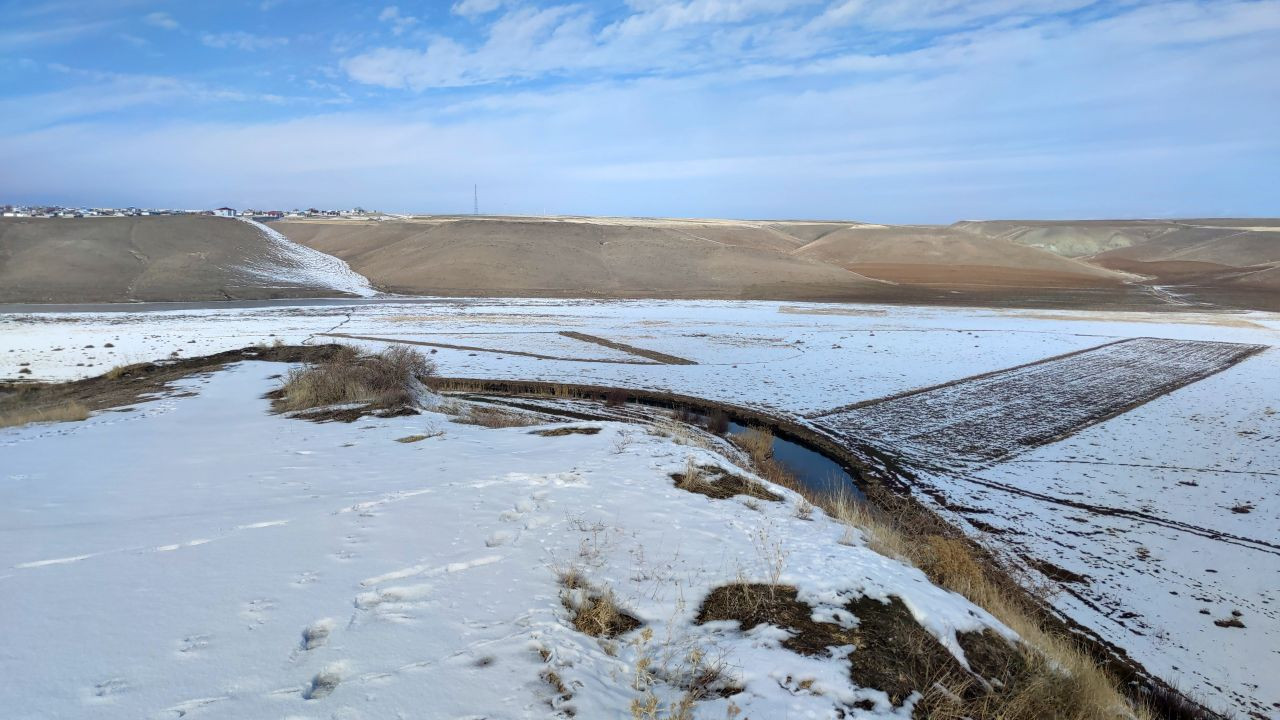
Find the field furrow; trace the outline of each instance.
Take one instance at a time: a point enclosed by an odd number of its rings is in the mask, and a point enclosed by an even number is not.
[[[1150,338],[1133,338],[1079,352],[823,414],[818,423],[841,434],[884,445],[918,460],[945,463],[985,463],[999,460],[1057,440],[1231,366],[1264,348],[1246,344]]]

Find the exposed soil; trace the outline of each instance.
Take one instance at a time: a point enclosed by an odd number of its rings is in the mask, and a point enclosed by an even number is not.
[[[697,469],[698,476],[692,482],[688,482],[685,473],[672,473],[671,477],[677,487],[692,493],[701,494],[714,499],[726,499],[739,495],[745,495],[764,500],[777,502],[781,501],[782,497],[770,491],[759,483],[728,472],[722,468],[713,466],[704,466]]]
[[[664,364],[679,365],[691,365],[698,364],[693,361],[659,352],[638,347],[588,334],[571,331],[560,331],[560,335],[585,342],[591,343],[614,349],[619,350]]]
[[[837,624],[813,621],[813,607],[797,599],[797,590],[794,586],[759,584],[735,584],[719,586],[711,591],[702,603],[695,621],[700,624],[716,621],[737,621],[742,631],[748,631],[761,624],[773,625],[790,631],[792,635],[781,643],[784,647],[799,654],[813,656],[829,656],[833,648],[857,645],[858,634],[855,630],[843,628]]]
[[[288,363],[314,363],[328,358],[340,350],[338,345],[311,346],[249,347],[205,356],[135,364],[114,369],[102,375],[66,383],[0,382],[0,413],[6,410],[50,408],[76,401],[92,411],[129,405],[152,399],[151,395],[169,391],[172,382],[200,373],[213,371],[228,364],[245,360],[259,360]]]
[[[599,433],[602,428],[596,427],[588,427],[570,426],[536,431],[531,431],[532,434],[544,437],[556,437],[572,435],[594,435]]]
[[[340,333],[317,333],[321,336],[328,337],[376,341],[380,342],[480,352],[502,355],[529,357],[540,359],[572,361],[577,362],[593,362],[627,364],[654,364],[653,362],[637,360],[577,358],[554,356],[524,351],[508,350],[417,340],[344,334]]]
[[[938,684],[969,695],[980,695],[992,688],[1010,688],[1028,671],[1020,650],[990,630],[956,635],[973,672],[969,672],[939,641],[918,624],[900,598],[893,596],[886,602],[862,596],[845,605],[857,619],[856,627],[847,628],[835,623],[814,621],[812,607],[798,599],[795,587],[763,584],[730,584],[713,589],[701,606],[695,622],[736,621],[744,632],[762,624],[773,625],[792,633],[781,645],[798,654],[823,657],[850,646],[851,680],[860,687],[883,690],[895,706],[900,705],[916,691],[926,695],[916,706],[913,716],[926,719],[937,702],[949,702],[949,697],[933,698],[933,690]]]
[[[250,267],[274,267],[283,261],[269,252],[256,227],[234,219],[203,216],[156,216],[148,217],[60,218],[0,218],[0,302],[78,303],[83,302],[174,301],[331,297],[345,295],[328,288],[298,284],[285,280],[264,280],[246,269]]]

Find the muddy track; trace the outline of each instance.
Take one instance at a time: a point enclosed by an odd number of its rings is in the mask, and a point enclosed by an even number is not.
[[[559,334],[565,337],[625,352],[652,360],[662,364],[675,365],[696,365],[697,363],[687,359],[610,340],[596,336],[573,331],[560,331]]]
[[[651,361],[611,359],[562,357],[517,350],[499,350],[491,348],[425,341],[335,333],[316,333],[319,336],[346,339],[361,340],[398,344],[410,345],[488,353],[502,355],[529,357],[539,359],[577,362],[650,365],[659,364]]]

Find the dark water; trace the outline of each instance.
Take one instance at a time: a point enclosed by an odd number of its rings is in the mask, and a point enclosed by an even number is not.
[[[839,463],[820,453],[793,442],[775,436],[773,442],[773,458],[785,467],[807,488],[825,494],[845,491],[864,502],[866,498],[854,480]],[[729,422],[729,434],[738,435],[746,432],[751,428],[734,422]]]

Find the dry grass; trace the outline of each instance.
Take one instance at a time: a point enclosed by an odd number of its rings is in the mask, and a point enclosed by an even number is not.
[[[272,400],[274,409],[283,412],[343,404],[362,403],[375,408],[388,408],[413,404],[415,399],[414,385],[433,374],[436,366],[418,351],[403,347],[392,347],[371,355],[362,355],[354,348],[343,346],[324,361],[289,371],[277,397]]]
[[[733,442],[743,449],[756,464],[761,464],[772,458],[774,437],[770,430],[759,428],[751,428],[746,432],[732,437]]]
[[[561,599],[565,607],[570,613],[571,624],[579,631],[596,638],[613,638],[640,627],[641,622],[620,607],[612,590],[599,591],[587,584],[578,570],[570,569],[559,574],[559,580],[563,588]]]
[[[573,435],[595,435],[599,433],[601,429],[600,427],[567,426],[537,431],[531,431],[531,434],[537,435],[543,437],[559,437]]]
[[[877,504],[892,511],[878,510],[849,493],[821,494],[809,490],[772,458],[772,436],[767,430],[753,430],[732,439],[752,460],[752,469],[767,480],[794,491],[833,518],[857,530],[872,550],[920,568],[935,584],[961,594],[1018,633],[1024,643],[1019,652],[1017,677],[988,692],[977,693],[971,685],[983,684],[967,675],[931,678],[920,690],[928,690],[916,717],[982,720],[1034,720],[1051,717],[1072,720],[1153,717],[1147,707],[1134,707],[1120,690],[1117,681],[1071,636],[1048,628],[1034,604],[1034,599],[1011,581],[1012,572],[935,516],[896,500],[886,491],[874,493]],[[855,542],[846,532],[845,544]]]
[[[79,421],[87,419],[90,411],[83,405],[75,401],[69,401],[54,406],[21,408],[0,412],[0,427],[20,426],[40,422],[56,422]]]
[[[451,421],[455,423],[473,425],[494,429],[514,427],[525,427],[543,424],[545,420],[520,413],[512,412],[493,407],[466,405],[455,408],[456,412]]]
[[[679,642],[669,636],[655,647],[652,629],[645,628],[633,642],[637,651],[633,687],[639,694],[629,705],[631,720],[692,720],[695,706],[701,701],[714,696],[727,697],[743,691],[726,673],[726,664],[722,653],[713,654],[696,645]],[[664,707],[654,689],[660,683],[682,690],[675,701]],[[730,720],[738,716],[738,711],[731,709],[727,715]]]

